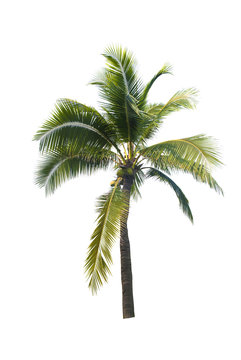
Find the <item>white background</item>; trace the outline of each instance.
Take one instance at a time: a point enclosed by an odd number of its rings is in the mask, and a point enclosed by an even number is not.
[[[22,1],[6,1],[1,10],[1,197],[2,212],[0,265],[1,359],[47,360],[58,359],[144,359],[187,360],[240,359],[240,143],[239,125],[240,121],[240,35],[238,1],[176,1],[160,2],[151,0],[143,2],[137,1]],[[107,190],[113,173],[98,173],[91,178],[83,177],[65,184],[52,196],[46,198],[43,190],[34,185],[34,172],[39,158],[38,144],[32,141],[33,135],[49,115],[57,98],[66,97],[88,104],[98,106],[96,88],[85,85],[104,64],[101,54],[107,45],[120,43],[135,52],[142,78],[147,82],[166,61],[174,66],[174,76],[166,76],[157,81],[150,94],[150,101],[166,101],[176,90],[194,86],[200,90],[199,103],[196,111],[183,111],[167,118],[157,138],[159,141],[206,133],[219,139],[225,165],[213,174],[224,190],[225,197],[220,196],[203,184],[197,183],[189,176],[178,175],[173,178],[188,197],[194,216],[194,225],[180,212],[175,194],[167,186],[150,181],[142,188],[142,200],[132,204],[129,224],[134,280],[135,318],[122,320],[119,250],[117,243],[113,252],[114,263],[112,270],[113,276],[94,298],[88,289],[83,270],[83,266],[95,218],[95,199]]]

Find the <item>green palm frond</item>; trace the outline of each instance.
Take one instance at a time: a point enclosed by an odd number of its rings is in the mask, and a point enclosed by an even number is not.
[[[142,90],[142,81],[138,78],[136,68],[136,61],[133,54],[128,50],[124,48],[118,47],[109,47],[104,51],[103,55],[107,60],[106,66],[107,71],[113,76],[112,78],[119,84],[123,85],[125,90],[125,94],[132,96],[138,100]]]
[[[159,108],[159,110],[157,106],[155,109],[155,115],[156,115],[162,118],[168,115],[172,112],[178,111],[182,109],[194,109],[196,105],[196,98],[198,94],[198,93],[197,89],[193,88],[187,88],[189,89],[184,89],[177,92],[172,96],[166,104],[160,104]]]
[[[131,190],[131,195],[136,201],[140,196],[141,198],[140,188],[144,181],[145,177],[145,175],[141,168],[139,168],[135,174]]]
[[[106,119],[102,116],[100,112],[98,112],[96,108],[83,104],[75,100],[74,100],[67,98],[60,98],[57,100],[57,104],[61,105],[62,104],[68,106],[66,107],[70,106],[72,108],[76,108],[80,111],[85,113],[85,112],[89,113],[94,114],[104,123],[106,122]],[[111,133],[113,134],[108,134],[112,136],[115,134]]]
[[[140,144],[145,145],[146,141],[154,136],[159,129],[163,122],[164,118],[165,117],[159,116],[160,107],[162,106],[163,108],[164,104],[156,103],[154,104],[146,104],[144,114],[146,118],[146,126],[147,127],[143,128],[143,132],[139,139],[138,144],[137,142],[137,147],[138,149]]]
[[[191,210],[189,206],[189,204],[188,200],[182,191],[176,184],[176,183],[165,174],[158,170],[150,167],[146,174],[147,177],[151,178],[155,178],[169,185],[175,192],[178,198],[180,207],[184,213],[189,218],[191,222],[193,222],[193,218]]]
[[[98,215],[97,220],[97,226],[92,235],[85,264],[85,270],[89,283],[89,287],[94,295],[103,284],[103,281],[107,282],[108,275],[110,274],[110,266],[112,263],[111,251],[115,239],[119,236],[120,226],[120,217],[126,209],[126,202],[125,202],[119,185],[120,179],[119,178],[110,192],[102,196],[98,199],[97,208]]]
[[[153,103],[155,104],[150,103],[148,104],[147,104],[145,108],[145,112],[150,116],[154,117],[158,115],[160,111],[160,109],[161,109],[166,105],[162,103]]]
[[[113,146],[120,152],[115,143],[116,135],[111,125],[107,123],[105,119],[94,109],[73,101],[69,101],[68,99],[62,99],[57,102],[55,109],[50,119],[45,122],[40,130],[36,133],[34,140],[40,140],[40,151],[44,152],[54,150],[66,145],[67,142],[78,142],[80,148],[84,148],[90,146],[109,149]]]
[[[139,129],[142,125],[138,105],[139,98],[143,88],[141,80],[138,78],[136,70],[136,63],[132,54],[126,49],[109,47],[105,50],[104,55],[106,59],[106,68],[90,83],[98,86],[100,90],[100,95],[103,100],[102,107],[108,114],[108,118],[117,130],[122,141],[128,142],[133,141],[137,138]]]
[[[163,123],[163,119],[170,114],[174,112],[178,111],[182,109],[194,109],[196,105],[196,97],[198,93],[197,89],[192,88],[188,88],[177,92],[169,99],[167,103],[163,104],[164,103],[147,104],[145,107],[144,112],[148,120],[146,123],[145,129],[143,126],[143,132],[139,140],[138,144],[144,144],[146,140],[152,138],[156,133],[159,129],[160,125]]]
[[[47,195],[51,194],[67,180],[74,178],[82,174],[90,175],[97,170],[102,169],[107,169],[111,163],[115,162],[117,157],[115,153],[105,149],[98,149],[91,148],[79,151],[73,151],[76,150],[73,146],[69,146],[69,148],[57,149],[59,150],[48,154],[44,154],[40,162],[36,173],[35,182],[41,187],[45,187],[46,196]]]
[[[152,78],[147,84],[143,90],[142,94],[141,95],[140,105],[141,107],[145,104],[146,100],[146,99],[151,88],[154,83],[161,75],[166,74],[172,74],[172,66],[169,64],[164,64],[164,65]]]
[[[155,166],[165,171],[167,169],[170,171],[180,170],[192,174],[196,180],[206,183],[216,191],[222,194],[223,192],[221,188],[214,179],[211,174],[212,169],[222,164],[215,140],[211,137],[201,134],[193,137],[162,142],[140,150],[140,153]]]

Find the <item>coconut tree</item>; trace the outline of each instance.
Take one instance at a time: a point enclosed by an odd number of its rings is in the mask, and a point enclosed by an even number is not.
[[[98,170],[112,168],[115,173],[110,184],[110,190],[97,200],[97,214],[96,227],[92,235],[85,264],[85,270],[91,291],[94,295],[103,283],[107,281],[112,261],[111,250],[116,239],[120,238],[121,273],[123,313],[124,318],[134,317],[131,258],[127,224],[130,199],[140,197],[140,187],[146,179],[153,178],[170,186],[177,196],[181,210],[193,223],[193,216],[186,197],[180,188],[169,176],[175,172],[191,173],[195,180],[205,183],[221,194],[222,190],[211,174],[213,168],[221,164],[217,146],[213,138],[203,135],[166,141],[153,144],[147,144],[157,132],[168,115],[182,109],[191,109],[195,107],[197,92],[193,87],[176,92],[166,103],[151,103],[147,101],[149,92],[156,80],[163,75],[172,73],[170,65],[165,64],[147,84],[143,83],[136,71],[136,62],[132,53],[118,46],[106,48],[103,55],[107,61],[105,67],[90,83],[98,87],[101,100],[99,111],[94,108],[69,99],[59,99],[51,116],[36,133],[34,139],[39,141],[42,156],[36,175],[36,182],[40,187],[44,187],[47,195],[54,192],[64,181],[82,174],[91,175]]]

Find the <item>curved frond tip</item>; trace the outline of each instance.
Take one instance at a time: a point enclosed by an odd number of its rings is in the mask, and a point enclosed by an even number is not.
[[[161,75],[168,74],[172,74],[172,67],[170,64],[166,63],[152,78],[146,85],[141,96],[141,103],[143,104],[145,103],[149,92],[154,83]]]
[[[191,210],[189,206],[189,202],[188,200],[182,191],[170,177],[158,170],[153,168],[149,168],[147,172],[146,176],[150,178],[154,178],[169,185],[175,192],[177,197],[178,198],[180,207],[185,215],[189,218],[189,219],[193,224],[193,216]]]

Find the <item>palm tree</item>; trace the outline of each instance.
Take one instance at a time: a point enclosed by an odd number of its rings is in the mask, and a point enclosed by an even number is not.
[[[94,108],[69,99],[58,99],[55,109],[50,117],[37,132],[34,139],[39,140],[42,157],[36,175],[36,182],[40,187],[44,187],[47,195],[51,193],[66,180],[73,178],[81,174],[91,174],[100,169],[106,169],[111,166],[115,171],[115,177],[111,184],[109,192],[99,197],[97,204],[97,211],[98,215],[96,227],[92,235],[85,264],[85,271],[93,294],[95,294],[102,284],[107,281],[112,261],[111,250],[115,239],[120,236],[121,271],[122,289],[123,318],[134,317],[134,310],[130,248],[127,225],[129,210],[130,198],[139,198],[141,186],[146,179],[153,178],[170,186],[176,194],[181,209],[193,223],[193,218],[187,198],[182,191],[170,177],[173,172],[179,172],[190,173],[196,180],[207,184],[221,194],[222,190],[210,173],[212,169],[221,164],[215,141],[210,137],[203,135],[161,142],[151,145],[146,143],[155,135],[166,117],[171,113],[184,109],[193,109],[195,105],[197,92],[193,87],[176,92],[166,103],[159,103],[151,104],[147,102],[148,94],[154,83],[160,76],[171,73],[171,67],[166,63],[145,86],[137,74],[136,64],[133,54],[126,49],[116,46],[107,48],[103,54],[106,60],[106,66],[91,83],[98,86],[101,99],[100,112]]]

